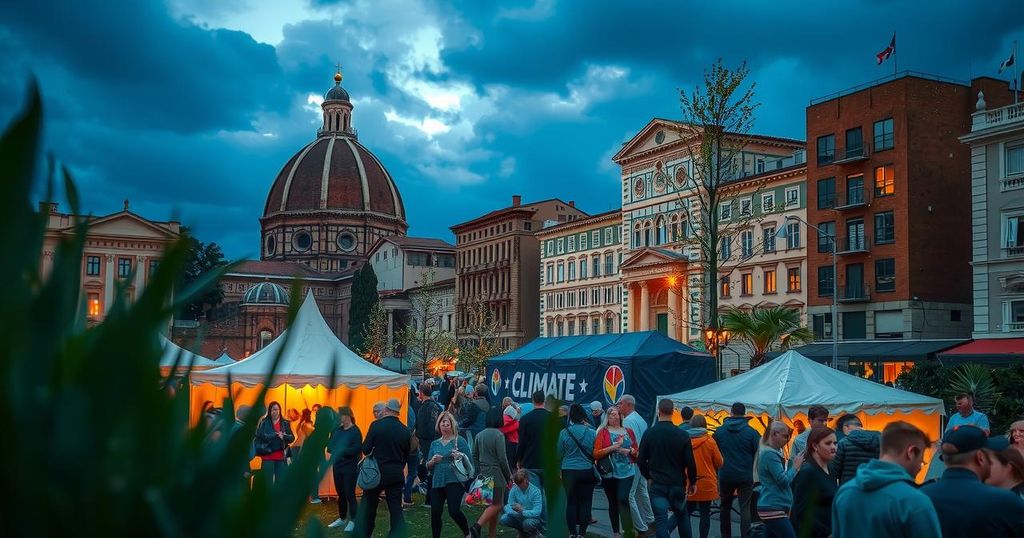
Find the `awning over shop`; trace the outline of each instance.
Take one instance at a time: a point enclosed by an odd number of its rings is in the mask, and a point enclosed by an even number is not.
[[[908,360],[926,358],[932,355],[955,347],[967,341],[962,339],[924,339],[920,340],[894,340],[852,341],[838,342],[838,357],[849,359],[883,359],[887,358]],[[804,356],[820,362],[826,362],[832,360],[833,346],[832,342],[821,341],[805,345],[794,349]]]
[[[1024,338],[1000,338],[998,339],[982,339],[971,341],[941,352],[937,356],[944,363],[961,362],[1003,363],[1018,360],[1024,360]]]

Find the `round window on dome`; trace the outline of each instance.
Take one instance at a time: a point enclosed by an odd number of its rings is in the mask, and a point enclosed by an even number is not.
[[[299,231],[293,235],[292,242],[293,247],[296,251],[305,252],[309,250],[312,243],[312,239],[309,233],[305,231]]]
[[[265,247],[266,255],[271,256],[276,253],[276,239],[273,235],[269,235],[266,239]]]
[[[337,243],[340,249],[344,251],[349,252],[355,249],[356,243],[356,239],[354,235],[348,232],[343,232],[338,235],[337,239]]]

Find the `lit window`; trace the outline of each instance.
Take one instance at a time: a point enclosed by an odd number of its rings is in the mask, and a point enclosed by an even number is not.
[[[100,316],[102,310],[100,301],[98,293],[88,293],[88,316],[94,318]]]
[[[764,294],[771,294],[776,293],[776,274],[775,270],[765,270],[763,274]]]
[[[744,273],[741,277],[741,296],[748,296],[752,295],[753,281],[753,277],[752,273]]]
[[[725,276],[720,278],[720,297],[726,298],[730,296],[730,284],[728,276]]]
[[[801,287],[801,275],[800,268],[796,267],[792,268],[788,268],[788,291],[793,292],[800,291]]]
[[[875,197],[894,195],[894,169],[893,165],[885,165],[887,166],[875,167]]]

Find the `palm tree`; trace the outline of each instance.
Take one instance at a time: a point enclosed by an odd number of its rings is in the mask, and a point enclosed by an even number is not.
[[[764,363],[766,354],[777,346],[784,349],[792,345],[814,341],[813,331],[801,325],[800,312],[784,307],[759,308],[755,307],[750,313],[734,308],[725,313],[722,318],[723,327],[730,332],[731,337],[748,342],[753,350],[750,362],[751,369]]]

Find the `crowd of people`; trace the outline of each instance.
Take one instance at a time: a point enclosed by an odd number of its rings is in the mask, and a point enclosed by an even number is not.
[[[539,390],[522,406],[508,398],[492,406],[485,383],[453,379],[419,383],[403,425],[399,400],[378,403],[364,436],[350,408],[340,407],[327,450],[338,497],[338,518],[329,526],[372,537],[381,498],[388,506],[391,536],[405,533],[404,508],[412,507],[412,491],[422,492],[430,509],[431,535],[439,538],[447,516],[465,537],[496,536],[499,525],[512,529],[521,537],[542,536],[551,525],[564,525],[571,537],[584,537],[593,523],[592,502],[598,486],[607,498],[611,531],[618,538],[630,527],[640,536],[691,536],[691,517],[696,517],[699,537],[709,536],[716,501],[721,536],[733,536],[733,512],[738,512],[740,536],[750,536],[756,523],[765,537],[899,537],[1024,536],[1024,421],[1015,422],[1006,435],[991,435],[989,422],[967,393],[957,396],[957,408],[940,440],[933,442],[915,425],[893,420],[881,432],[867,430],[856,414],[829,417],[829,410],[815,405],[805,411],[809,425],[793,438],[794,430],[782,421],[770,421],[759,434],[743,403],[736,403],[722,422],[681,408],[682,424],[674,424],[676,406],[668,399],[659,401],[653,423],[638,414],[634,396],[626,395],[606,410],[599,402],[563,405]],[[271,402],[257,429],[253,446],[269,476],[276,479],[313,431],[314,412],[289,410],[286,419],[278,402]],[[474,477],[493,478],[493,493],[478,520],[471,523],[462,508]],[[565,506],[564,521],[549,521],[544,470],[553,454]],[[357,509],[356,489],[359,460],[371,454],[379,467],[379,485],[363,492],[362,507]],[[936,450],[945,469],[940,478],[920,486],[916,482],[929,449]],[[316,490],[309,501],[320,502]]]

